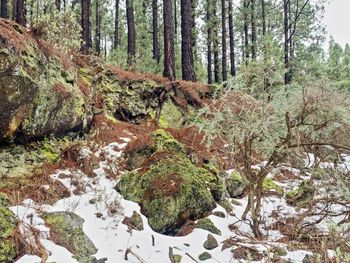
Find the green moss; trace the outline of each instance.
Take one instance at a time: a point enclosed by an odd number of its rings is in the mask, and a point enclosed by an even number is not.
[[[278,185],[274,182],[272,178],[268,177],[264,179],[263,186],[264,191],[268,192],[271,191],[275,191],[277,194],[282,195],[284,194],[284,192],[283,188]]]
[[[224,198],[224,199],[217,203],[225,209],[227,213],[229,213],[233,212],[233,206],[228,200]]]
[[[58,148],[54,140],[51,140],[45,139],[43,143],[42,149],[42,153],[45,158],[48,161],[46,162],[53,163],[58,162],[60,159],[60,148]]]
[[[0,207],[0,262],[7,263],[13,262],[13,261],[17,254],[17,251],[15,241],[13,237],[13,233],[15,232],[16,225],[16,221],[15,217],[11,211],[4,207]]]
[[[210,232],[214,234],[221,235],[221,231],[217,228],[209,218],[203,218],[205,219],[201,219],[197,222],[195,227],[198,228],[209,231]]]
[[[79,262],[84,263],[90,262],[89,260],[91,255],[95,254],[97,250],[93,243],[91,241],[84,233],[82,227],[84,220],[79,217],[73,213],[69,212],[56,212],[52,213],[44,213],[42,216],[46,223],[50,228],[50,235],[53,239],[55,243],[66,248],[72,253],[73,253]]]
[[[161,159],[154,163],[143,175],[136,171],[124,174],[118,184],[117,188],[125,198],[141,204],[143,213],[148,217],[150,226],[156,231],[163,233],[171,232],[175,230],[190,218],[197,219],[202,217],[216,207],[215,201],[211,192],[215,182],[218,180],[214,175],[202,168],[198,168],[192,164],[190,160],[183,155],[174,153],[174,155]],[[222,180],[217,183],[223,185]]]
[[[151,135],[155,142],[157,151],[173,151],[177,153],[185,153],[185,149],[184,145],[177,141],[174,137],[164,130],[163,129],[159,129],[155,131],[151,134]]]
[[[4,194],[0,192],[0,207],[7,207],[9,204],[9,200],[6,194]]]
[[[315,192],[315,188],[312,184],[310,180],[305,180],[301,182],[297,188],[291,191],[287,192],[286,199],[288,204],[295,205],[303,206],[305,204],[311,199],[313,198]]]
[[[162,128],[170,128],[168,127],[174,128],[178,128],[181,126],[182,118],[183,117],[181,112],[180,111],[174,104],[170,102],[167,102],[163,104],[163,105],[160,118],[159,121],[159,127]],[[155,111],[151,113],[151,116],[154,120],[156,116],[156,112]]]

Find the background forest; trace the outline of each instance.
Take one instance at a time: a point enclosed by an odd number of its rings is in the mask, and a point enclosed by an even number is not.
[[[164,53],[167,48],[164,41],[164,32],[170,32],[169,39],[174,53],[169,57],[174,60],[174,74],[178,79],[195,80],[211,83],[221,83],[241,73],[246,75],[248,70],[251,74],[265,75],[264,83],[256,84],[262,88],[274,87],[279,85],[297,83],[307,78],[327,77],[339,87],[349,89],[350,48],[347,44],[344,49],[332,39],[328,42],[328,50],[323,50],[326,32],[322,19],[325,10],[326,0],[297,0],[271,1],[267,0],[221,1],[195,1],[121,0],[79,1],[21,0],[13,1],[1,0],[1,17],[11,17],[20,23],[28,25],[42,37],[68,50],[81,50],[101,57],[107,61],[122,67],[144,72],[160,74],[164,73]],[[81,46],[81,27],[84,41]],[[256,72],[261,68],[263,72]]]

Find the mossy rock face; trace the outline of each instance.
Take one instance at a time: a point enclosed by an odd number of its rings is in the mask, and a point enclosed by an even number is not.
[[[247,183],[241,175],[237,171],[233,171],[231,174],[227,174],[225,177],[225,182],[227,190],[228,194],[229,192],[230,197],[234,198],[242,195],[247,186]]]
[[[0,206],[0,262],[7,263],[12,263],[17,254],[17,250],[15,240],[13,237],[16,227],[16,219],[14,215],[10,210],[3,206]]]
[[[215,201],[211,192],[214,187],[216,191],[221,186],[223,196],[224,190],[224,186],[223,181],[217,178],[212,174],[204,169],[194,166],[188,158],[183,154],[160,152],[159,157],[152,165],[139,171],[134,171],[124,174],[118,183],[117,188],[126,199],[139,203],[141,206],[141,212],[148,217],[150,226],[156,231],[160,233],[172,235],[177,233],[181,226],[185,224],[188,220],[195,220],[203,217],[216,207]]]
[[[2,36],[3,40],[0,43],[0,141],[10,141],[15,138],[23,140],[28,140],[42,137],[50,135],[61,135],[71,131],[79,130],[87,125],[87,115],[93,114],[85,102],[85,96],[76,83],[76,79],[77,73],[74,67],[65,65],[58,53],[53,49],[49,51],[38,44],[26,30],[17,30],[15,24],[6,26],[5,30],[11,30],[10,37],[7,35]],[[13,42],[20,41],[20,39],[26,39],[28,40],[13,46]],[[5,26],[2,21],[0,29]]]
[[[86,263],[90,262],[90,257],[98,251],[95,246],[89,238],[84,234],[83,230],[83,226],[84,220],[77,215],[71,212],[54,212],[52,213],[44,213],[42,216],[46,223],[50,228],[50,237],[56,244],[64,247],[71,252],[75,256],[78,261],[82,263]]]
[[[278,194],[279,195],[283,196],[284,192],[283,188],[275,183],[272,178],[268,177],[264,179],[263,185],[263,189],[265,192],[269,192],[272,191]]]
[[[156,83],[155,81],[140,79],[135,80],[126,78],[124,79],[111,69],[106,69],[103,74],[99,84],[102,88],[107,113],[115,116],[119,120],[137,123],[141,122],[144,118],[150,115],[152,111],[158,107],[158,99],[165,87]]]
[[[195,228],[199,228],[210,232],[214,234],[221,235],[221,231],[217,228],[209,218],[203,218],[205,219],[200,219],[196,224]]]
[[[313,198],[315,192],[315,188],[310,180],[305,180],[301,182],[297,188],[291,191],[287,192],[286,196],[287,204],[294,205],[302,206],[304,205]]]
[[[156,152],[168,152],[185,153],[185,146],[173,138],[169,133],[162,129],[158,129],[150,134],[148,140],[141,138],[138,145],[131,150],[127,152],[126,157],[128,164],[129,168],[134,169],[140,168],[144,162],[146,160],[153,154]]]

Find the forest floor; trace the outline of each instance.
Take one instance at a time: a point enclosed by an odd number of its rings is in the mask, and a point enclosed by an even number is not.
[[[28,199],[22,200],[17,205],[10,208],[19,220],[19,228],[23,241],[35,251],[45,250],[42,256],[48,262],[77,262],[69,248],[58,245],[49,227],[42,218],[43,213],[60,211],[73,212],[84,220],[83,231],[94,244],[98,250],[95,256],[98,262],[147,262],[151,263],[176,262],[181,258],[181,263],[202,262],[199,258],[204,256],[211,257],[204,262],[312,262],[314,252],[323,253],[322,258],[327,260],[320,262],[331,262],[335,252],[325,240],[329,239],[328,233],[331,222],[339,222],[347,218],[345,211],[349,211],[349,204],[333,203],[326,198],[329,194],[325,189],[322,180],[318,181],[317,200],[305,205],[301,208],[287,204],[284,193],[293,189],[310,176],[290,167],[281,167],[280,173],[270,174],[277,186],[272,187],[263,199],[262,216],[264,239],[255,239],[249,224],[249,217],[243,222],[241,218],[247,203],[247,198],[244,194],[241,198],[226,198],[232,205],[231,213],[219,205],[208,217],[222,233],[212,234],[218,243],[213,249],[207,250],[202,246],[210,233],[202,229],[189,227],[189,234],[182,236],[167,236],[154,232],[148,224],[146,217],[142,215],[138,204],[124,199],[115,189],[117,179],[114,174],[123,174],[123,152],[128,143],[142,134],[126,126],[115,133],[113,138],[107,138],[104,143],[91,141],[78,149],[78,156],[73,157],[78,161],[75,165],[64,165],[53,167],[48,181],[43,181],[37,188],[50,189],[55,181],[69,190],[66,194],[53,202]],[[143,230],[139,231],[130,226],[125,219],[131,217],[135,211],[141,215]],[[22,263],[42,262],[39,256],[25,254],[15,262]],[[350,166],[350,158],[345,156],[343,166]],[[96,163],[93,169],[86,169],[92,162]],[[329,164],[322,164],[325,169]]]

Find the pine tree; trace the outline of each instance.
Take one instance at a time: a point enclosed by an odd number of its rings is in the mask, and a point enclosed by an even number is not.
[[[232,0],[229,0],[229,30],[230,48],[230,72],[231,76],[236,76],[236,72],[235,57],[235,45],[234,34],[233,15],[233,7]]]
[[[133,0],[126,0],[126,13],[127,17],[128,35],[128,48],[127,50],[128,58],[127,60],[129,67],[134,65],[135,63],[136,49],[136,31],[135,27],[134,10]]]
[[[82,0],[81,5],[82,3],[82,13],[81,17],[82,29],[82,38],[83,42],[82,45],[81,50],[83,54],[87,54],[91,48],[92,47],[90,31],[90,0]]]
[[[171,80],[175,80],[176,78],[175,61],[175,50],[174,43],[175,27],[174,18],[173,1],[171,0],[163,0],[163,4],[164,30],[164,70],[163,75]]]
[[[222,17],[221,19],[222,21],[222,77],[223,81],[227,81],[227,42],[226,19],[226,0],[221,0],[222,14],[221,13]]]
[[[208,80],[208,84],[212,84],[212,42],[213,38],[212,31],[212,0],[207,0],[206,5],[206,9],[207,29],[207,70]]]
[[[157,62],[158,64],[160,61],[160,54],[159,43],[158,24],[158,0],[152,0],[152,24],[153,32],[152,30],[153,50],[152,48],[153,56],[153,60],[154,58]]]
[[[1,0],[0,6],[1,10],[0,15],[1,18],[8,18],[8,5],[7,7],[8,3],[7,0]]]
[[[191,7],[191,0],[181,0],[181,38],[182,68],[182,79],[190,81],[196,81],[195,71],[194,70],[193,47],[193,32],[192,34],[193,17],[191,13],[192,8]]]
[[[25,1],[23,0],[17,0],[16,3],[16,22],[21,25],[24,26],[26,25],[25,5]]]
[[[115,0],[115,9],[114,26],[114,49],[118,48],[120,40],[119,39],[119,0]]]

